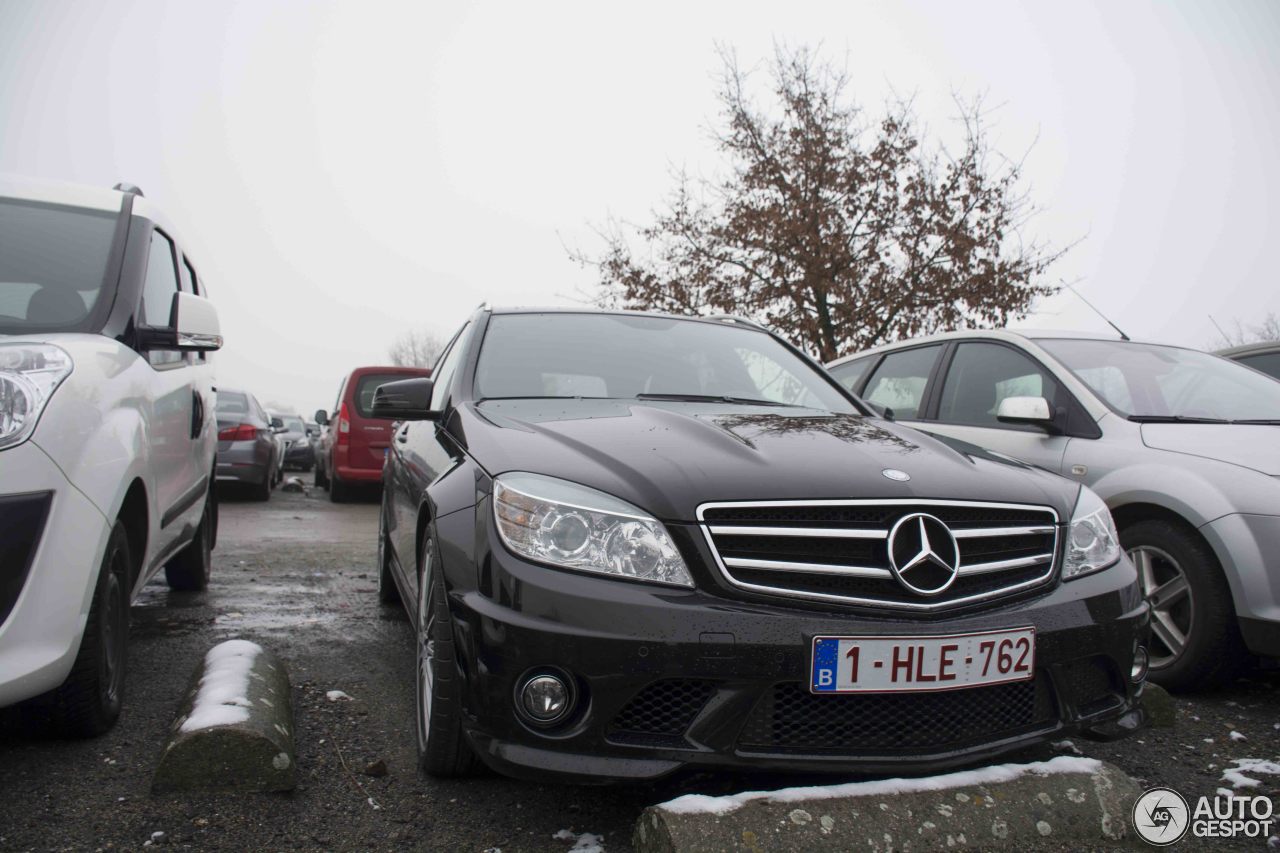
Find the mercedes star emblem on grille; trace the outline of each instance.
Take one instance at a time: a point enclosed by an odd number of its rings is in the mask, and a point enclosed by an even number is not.
[[[902,517],[891,529],[888,539],[888,548],[892,572],[902,586],[911,591],[926,596],[936,595],[946,590],[957,577],[959,565],[959,552],[957,543],[950,529],[940,519],[925,513],[913,513]]]

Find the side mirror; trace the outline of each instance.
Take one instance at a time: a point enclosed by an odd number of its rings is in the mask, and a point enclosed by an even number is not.
[[[886,420],[892,421],[895,420],[894,411],[889,407],[867,401],[863,401],[881,417]]]
[[[318,426],[327,426],[329,423],[329,419],[326,411],[322,409],[316,411],[314,415],[314,420]]]
[[[997,420],[1003,423],[1039,426],[1051,432],[1057,432],[1053,410],[1048,400],[1042,397],[1014,397],[1005,397],[1000,403],[997,410]]]
[[[217,311],[212,302],[201,296],[184,292],[176,292],[173,297],[170,313],[170,328],[146,326],[139,329],[141,346],[147,350],[162,350],[188,352],[208,352],[220,349],[223,343]]]
[[[427,420],[437,420],[441,413],[430,409],[430,403],[433,387],[432,380],[427,378],[413,378],[382,384],[375,390],[371,408],[371,416],[375,418],[404,421]]]

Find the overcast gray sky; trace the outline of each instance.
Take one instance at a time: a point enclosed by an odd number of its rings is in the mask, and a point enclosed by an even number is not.
[[[914,95],[926,124],[945,135],[955,112],[950,93],[985,94],[995,112],[997,147],[1018,155],[1037,139],[1025,169],[1034,199],[1046,209],[1029,233],[1061,244],[1085,238],[1056,268],[1133,336],[1205,346],[1216,336],[1208,318],[1252,322],[1280,306],[1274,251],[1280,232],[1280,2],[912,3],[567,3],[217,2],[0,0],[0,172],[104,185],[132,181],[173,215],[194,245],[221,315],[228,346],[217,358],[220,380],[308,412],[331,405],[341,376],[354,365],[384,362],[389,340],[413,326],[446,335],[478,304],[564,304],[594,280],[568,260],[563,246],[597,247],[590,225],[609,215],[642,221],[668,190],[671,165],[707,172],[718,163],[707,134],[715,119],[716,43],[733,47],[745,65],[768,59],[775,43],[821,46],[826,56],[848,67],[858,101],[876,108],[891,91]],[[1069,295],[1048,300],[1030,323],[1097,330],[1102,324]]]

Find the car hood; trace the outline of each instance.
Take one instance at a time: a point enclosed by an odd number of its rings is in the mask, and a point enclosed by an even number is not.
[[[1178,424],[1142,424],[1141,431],[1144,444],[1151,448],[1212,459],[1248,468],[1269,475],[1280,476],[1280,426],[1273,425],[1176,423]]]
[[[1061,478],[960,442],[948,441],[884,420],[803,409],[619,400],[556,400],[487,401],[462,407],[452,429],[480,465],[493,476],[510,471],[531,471],[584,484],[624,499],[666,521],[693,521],[698,504],[715,501],[868,498],[920,498],[991,501],[1048,505],[1068,518],[1079,487]],[[899,483],[881,474],[887,468],[908,473],[910,480]]]

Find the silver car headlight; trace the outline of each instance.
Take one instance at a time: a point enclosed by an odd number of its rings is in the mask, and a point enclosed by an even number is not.
[[[0,450],[17,445],[30,437],[45,407],[55,390],[72,371],[73,365],[71,357],[61,348],[45,344],[0,344]]]
[[[694,584],[685,564],[664,526],[642,510],[607,494],[572,482],[536,474],[518,472],[503,474],[494,480],[494,507],[498,531],[505,545],[518,555],[555,566],[619,578],[689,587]]]
[[[1082,486],[1069,528],[1067,547],[1062,576],[1066,580],[1077,578],[1109,567],[1119,560],[1121,552],[1117,530],[1109,510],[1101,499],[1090,488]]]

